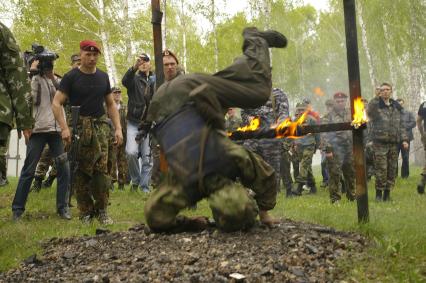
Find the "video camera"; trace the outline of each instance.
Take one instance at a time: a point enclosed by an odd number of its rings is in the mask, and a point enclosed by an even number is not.
[[[47,49],[43,46],[33,43],[32,46],[32,51],[25,51],[24,54],[25,62],[29,70],[34,60],[38,60],[39,62],[37,68],[39,72],[39,74],[43,75],[46,72],[53,70],[53,61],[60,57],[55,53]]]

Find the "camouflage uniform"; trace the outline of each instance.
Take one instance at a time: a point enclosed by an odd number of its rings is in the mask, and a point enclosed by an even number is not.
[[[118,147],[114,145],[114,131],[112,127],[109,141],[108,154],[108,171],[113,183],[118,181],[119,187],[124,185],[127,181],[128,171],[128,167],[125,149],[126,139],[127,135],[126,128],[126,122],[127,108],[124,104],[120,103],[119,113],[120,117],[120,121],[122,129],[123,135],[123,143]]]
[[[426,102],[423,102],[420,106],[418,112],[418,121],[420,118],[422,122],[418,125],[420,132],[423,133],[421,136],[422,141],[424,148],[425,159],[425,163],[422,174],[421,179],[417,187],[417,190],[419,194],[424,194],[425,190],[426,180]],[[421,131],[421,127],[423,128],[423,132]]]
[[[316,188],[315,179],[313,175],[312,168],[312,160],[316,150],[319,145],[319,137],[318,133],[313,135],[307,135],[303,137],[293,140],[295,151],[294,149],[293,164],[296,162],[299,170],[294,170],[298,173],[295,177],[296,187],[294,190],[294,194],[301,195],[303,186],[306,185],[310,188],[310,193],[316,193],[317,189]],[[303,123],[309,125],[313,125],[317,124],[317,120],[313,117],[309,115],[307,115],[306,121]],[[304,107],[302,111],[304,111]]]
[[[224,115],[227,109],[232,107],[245,108],[258,108],[267,101],[271,93],[271,77],[268,45],[265,39],[245,32],[244,55],[237,58],[232,65],[214,75],[198,74],[183,75],[162,85],[154,96],[149,109],[147,120],[157,123],[154,132],[165,154],[172,176],[172,181],[152,193],[145,206],[145,216],[147,224],[155,231],[177,231],[188,230],[193,222],[184,216],[177,216],[178,212],[204,198],[208,198],[217,226],[227,232],[252,227],[259,208],[264,211],[271,210],[276,204],[276,179],[274,170],[258,156],[229,140],[224,132],[217,129],[224,129]],[[233,182],[237,177],[244,186],[251,188],[255,194],[253,198],[244,187]],[[170,139],[174,140],[170,148]]]
[[[287,96],[280,88],[274,88],[270,97],[264,106],[254,109],[242,109],[241,114],[244,124],[249,124],[249,116],[260,118],[260,127],[270,127],[275,124],[284,121],[289,115],[289,105]],[[260,155],[267,163],[273,167],[276,173],[277,191],[280,191],[279,183],[280,185],[280,174],[281,170],[280,168],[283,148],[282,145],[282,140],[278,139],[264,139],[260,140],[249,140],[244,142],[244,146],[250,150]]]
[[[0,59],[0,139],[0,147],[5,148],[8,143],[10,131],[13,126],[14,120],[18,130],[27,129],[32,129],[33,120],[30,108],[26,98],[30,96],[30,86],[25,66],[21,57],[20,50],[10,30],[0,22],[0,48],[1,52]]]
[[[393,189],[397,172],[398,152],[398,144],[403,141],[408,141],[401,114],[402,107],[397,102],[390,98],[390,104],[386,105],[384,101],[381,97],[375,97],[370,102],[368,106],[367,113],[370,120],[371,130],[371,137],[373,144],[374,158],[376,181],[376,190],[381,191],[385,191],[385,194],[389,195],[389,191]]]
[[[7,175],[7,154],[9,146],[10,137],[10,133],[7,138],[6,144],[4,146],[0,146],[0,186],[4,186],[8,184]]]
[[[242,119],[236,115],[230,116],[227,115],[225,118],[225,128],[228,132],[232,132],[237,130],[237,128],[241,127],[242,121]]]
[[[327,166],[329,174],[329,185],[328,185],[331,203],[333,203],[341,199],[340,192],[339,193],[340,187],[344,185],[341,184],[342,174],[347,198],[352,201],[355,197],[355,173],[353,165],[352,134],[350,131],[340,131],[336,132],[330,132],[322,134],[324,147],[326,153],[332,153],[332,157],[327,157]],[[334,108],[334,110],[326,114],[323,120],[322,120],[324,124],[333,123],[347,122],[351,121],[351,114],[348,108],[340,111]]]

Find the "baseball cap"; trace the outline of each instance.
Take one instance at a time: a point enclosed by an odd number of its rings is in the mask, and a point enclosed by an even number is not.
[[[121,88],[119,87],[112,87],[111,90],[113,92],[121,92]]]
[[[150,60],[150,59],[149,55],[145,53],[141,53],[139,56],[139,58],[146,62],[149,62]]]
[[[79,54],[72,54],[70,58],[72,63],[78,61],[82,60],[81,59]]]

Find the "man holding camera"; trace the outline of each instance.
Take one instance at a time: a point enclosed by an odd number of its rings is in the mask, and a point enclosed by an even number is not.
[[[19,220],[25,210],[25,205],[38,161],[46,144],[49,145],[50,152],[55,161],[58,173],[57,198],[57,212],[60,217],[67,220],[71,219],[67,202],[69,177],[69,166],[60,135],[61,129],[56,121],[51,108],[53,98],[55,94],[58,82],[53,72],[53,63],[57,58],[56,54],[46,50],[41,46],[33,45],[33,53],[30,59],[31,68],[29,72],[33,75],[31,82],[31,96],[33,108],[33,116],[35,123],[32,130],[32,134],[27,144],[27,152],[25,161],[21,173],[12,206],[13,216],[13,220]]]
[[[65,74],[53,100],[52,107],[55,117],[62,130],[62,138],[66,144],[71,144],[71,133],[66,121],[62,105],[68,102],[70,106],[79,106],[79,116],[77,128],[79,137],[79,144],[76,155],[78,167],[73,178],[73,184],[82,223],[88,223],[96,216],[101,224],[112,224],[113,220],[107,215],[107,208],[111,181],[108,175],[107,167],[108,155],[108,138],[110,129],[105,113],[104,102],[115,129],[115,142],[117,146],[121,145],[123,138],[118,111],[113,99],[108,75],[97,68],[97,61],[101,52],[96,42],[89,40],[80,41],[80,56],[81,64],[79,68],[75,68]]]
[[[135,191],[139,188],[143,191],[148,193],[153,164],[151,156],[150,141],[149,135],[137,143],[135,139],[138,133],[138,126],[146,116],[145,112],[153,96],[155,88],[155,78],[151,70],[150,58],[146,53],[142,53],[139,57],[134,65],[127,71],[122,80],[123,85],[127,88],[128,100],[127,111],[127,137],[126,150],[128,161],[129,173],[132,183],[131,189]],[[141,166],[139,166],[139,153],[142,160]]]

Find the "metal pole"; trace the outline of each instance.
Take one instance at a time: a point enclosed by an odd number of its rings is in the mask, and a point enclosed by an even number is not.
[[[356,21],[355,0],[343,0],[345,25],[348,71],[351,108],[351,113],[354,114],[354,102],[356,98],[361,96],[360,77],[358,51],[357,36]],[[354,163],[356,178],[356,191],[358,214],[358,219],[359,223],[364,223],[369,221],[368,193],[366,177],[365,158],[363,140],[363,129],[355,129],[352,131],[353,135],[353,149]]]
[[[163,65],[162,50],[163,49],[162,44],[162,36],[161,23],[163,14],[160,7],[160,0],[151,0],[152,11],[152,15],[153,35],[154,45],[155,63],[156,85],[157,90],[161,86],[164,81]]]

